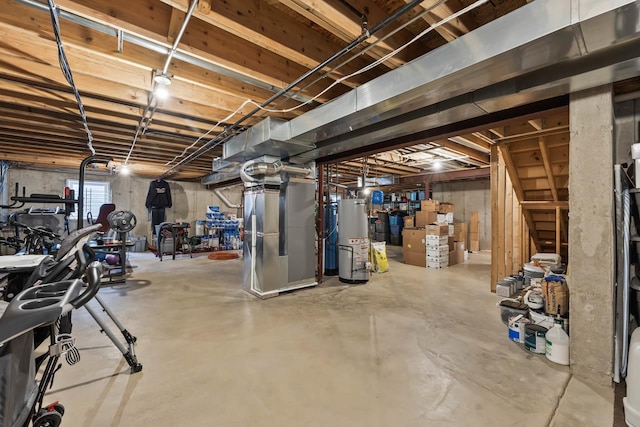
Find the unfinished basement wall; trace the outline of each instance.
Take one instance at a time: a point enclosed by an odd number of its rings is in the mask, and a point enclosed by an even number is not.
[[[167,221],[189,222],[193,228],[197,219],[205,219],[205,214],[209,205],[220,206],[221,211],[241,215],[241,210],[228,208],[216,194],[198,182],[182,182],[168,180],[171,190],[173,204],[172,208],[166,211]],[[132,176],[115,175],[111,176],[92,174],[87,170],[86,181],[109,181],[113,200],[117,210],[130,210],[136,215],[138,224],[133,233],[137,236],[146,236],[149,242],[151,238],[151,222],[147,220],[147,211],[144,205],[151,179]],[[53,194],[62,195],[67,179],[78,179],[78,173],[66,173],[14,168],[9,168],[8,181],[10,192],[14,191],[16,181],[20,186],[20,193],[25,185],[27,195],[32,193]],[[231,203],[240,204],[242,196],[242,185],[221,190],[223,194]],[[98,212],[93,212],[93,217],[97,217]],[[76,228],[73,222],[70,227]]]
[[[461,181],[442,183],[435,183],[431,185],[432,194],[432,198],[444,202],[454,203],[455,207],[454,220],[469,223],[471,219],[471,212],[475,211],[479,212],[479,244],[480,250],[491,250],[491,217],[490,184],[490,180],[478,180],[474,181]]]

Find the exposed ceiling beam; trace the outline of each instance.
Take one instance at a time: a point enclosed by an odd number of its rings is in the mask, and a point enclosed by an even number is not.
[[[408,176],[400,177],[400,184],[405,185],[413,185],[428,182],[433,183],[463,180],[482,179],[488,179],[490,175],[490,171],[488,167],[481,167],[483,168],[465,169],[457,171],[452,171],[433,173],[428,173]]]
[[[206,15],[196,10],[193,16],[211,25],[227,32],[238,36],[259,47],[288,59],[310,69],[314,67],[341,49],[341,46],[326,39],[316,32],[309,32],[307,27],[294,19],[282,22],[281,13],[266,2],[258,0],[244,0],[240,2],[232,2],[217,0],[210,11]],[[352,73],[368,64],[363,59],[357,59],[342,68],[331,73],[332,78],[336,79]],[[185,13],[189,6],[189,0],[161,0],[170,6]],[[363,83],[362,77],[356,76],[344,82],[350,86]],[[376,76],[385,71],[385,66],[371,74]]]

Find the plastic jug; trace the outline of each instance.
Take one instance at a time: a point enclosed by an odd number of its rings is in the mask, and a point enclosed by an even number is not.
[[[569,365],[569,337],[560,324],[556,324],[545,334],[546,344],[546,357],[551,361],[563,365]]]
[[[640,427],[640,328],[636,328],[632,334],[629,346],[628,369],[626,379],[627,388],[626,395],[623,399],[623,403],[625,411],[625,420],[628,426],[635,427]]]

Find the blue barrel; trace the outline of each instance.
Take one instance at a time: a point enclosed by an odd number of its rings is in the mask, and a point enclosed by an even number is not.
[[[378,205],[383,204],[384,200],[384,195],[383,191],[379,190],[374,190],[371,196],[371,200],[372,204],[374,204]]]
[[[337,204],[331,204],[328,210],[324,208],[324,222],[327,232],[325,242],[325,266],[324,275],[329,276],[333,276],[338,275],[339,271],[338,266],[338,247],[337,245],[338,241],[337,218]]]

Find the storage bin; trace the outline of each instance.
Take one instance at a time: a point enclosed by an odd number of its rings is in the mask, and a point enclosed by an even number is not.
[[[145,252],[147,248],[147,240],[146,236],[142,236],[140,237],[135,237],[131,238],[131,240],[134,245],[131,249],[132,252]]]
[[[509,299],[504,299],[497,304],[501,311],[501,319],[504,324],[508,326],[510,317],[514,317],[518,315],[522,315],[527,316],[529,311],[528,306],[517,301]]]

